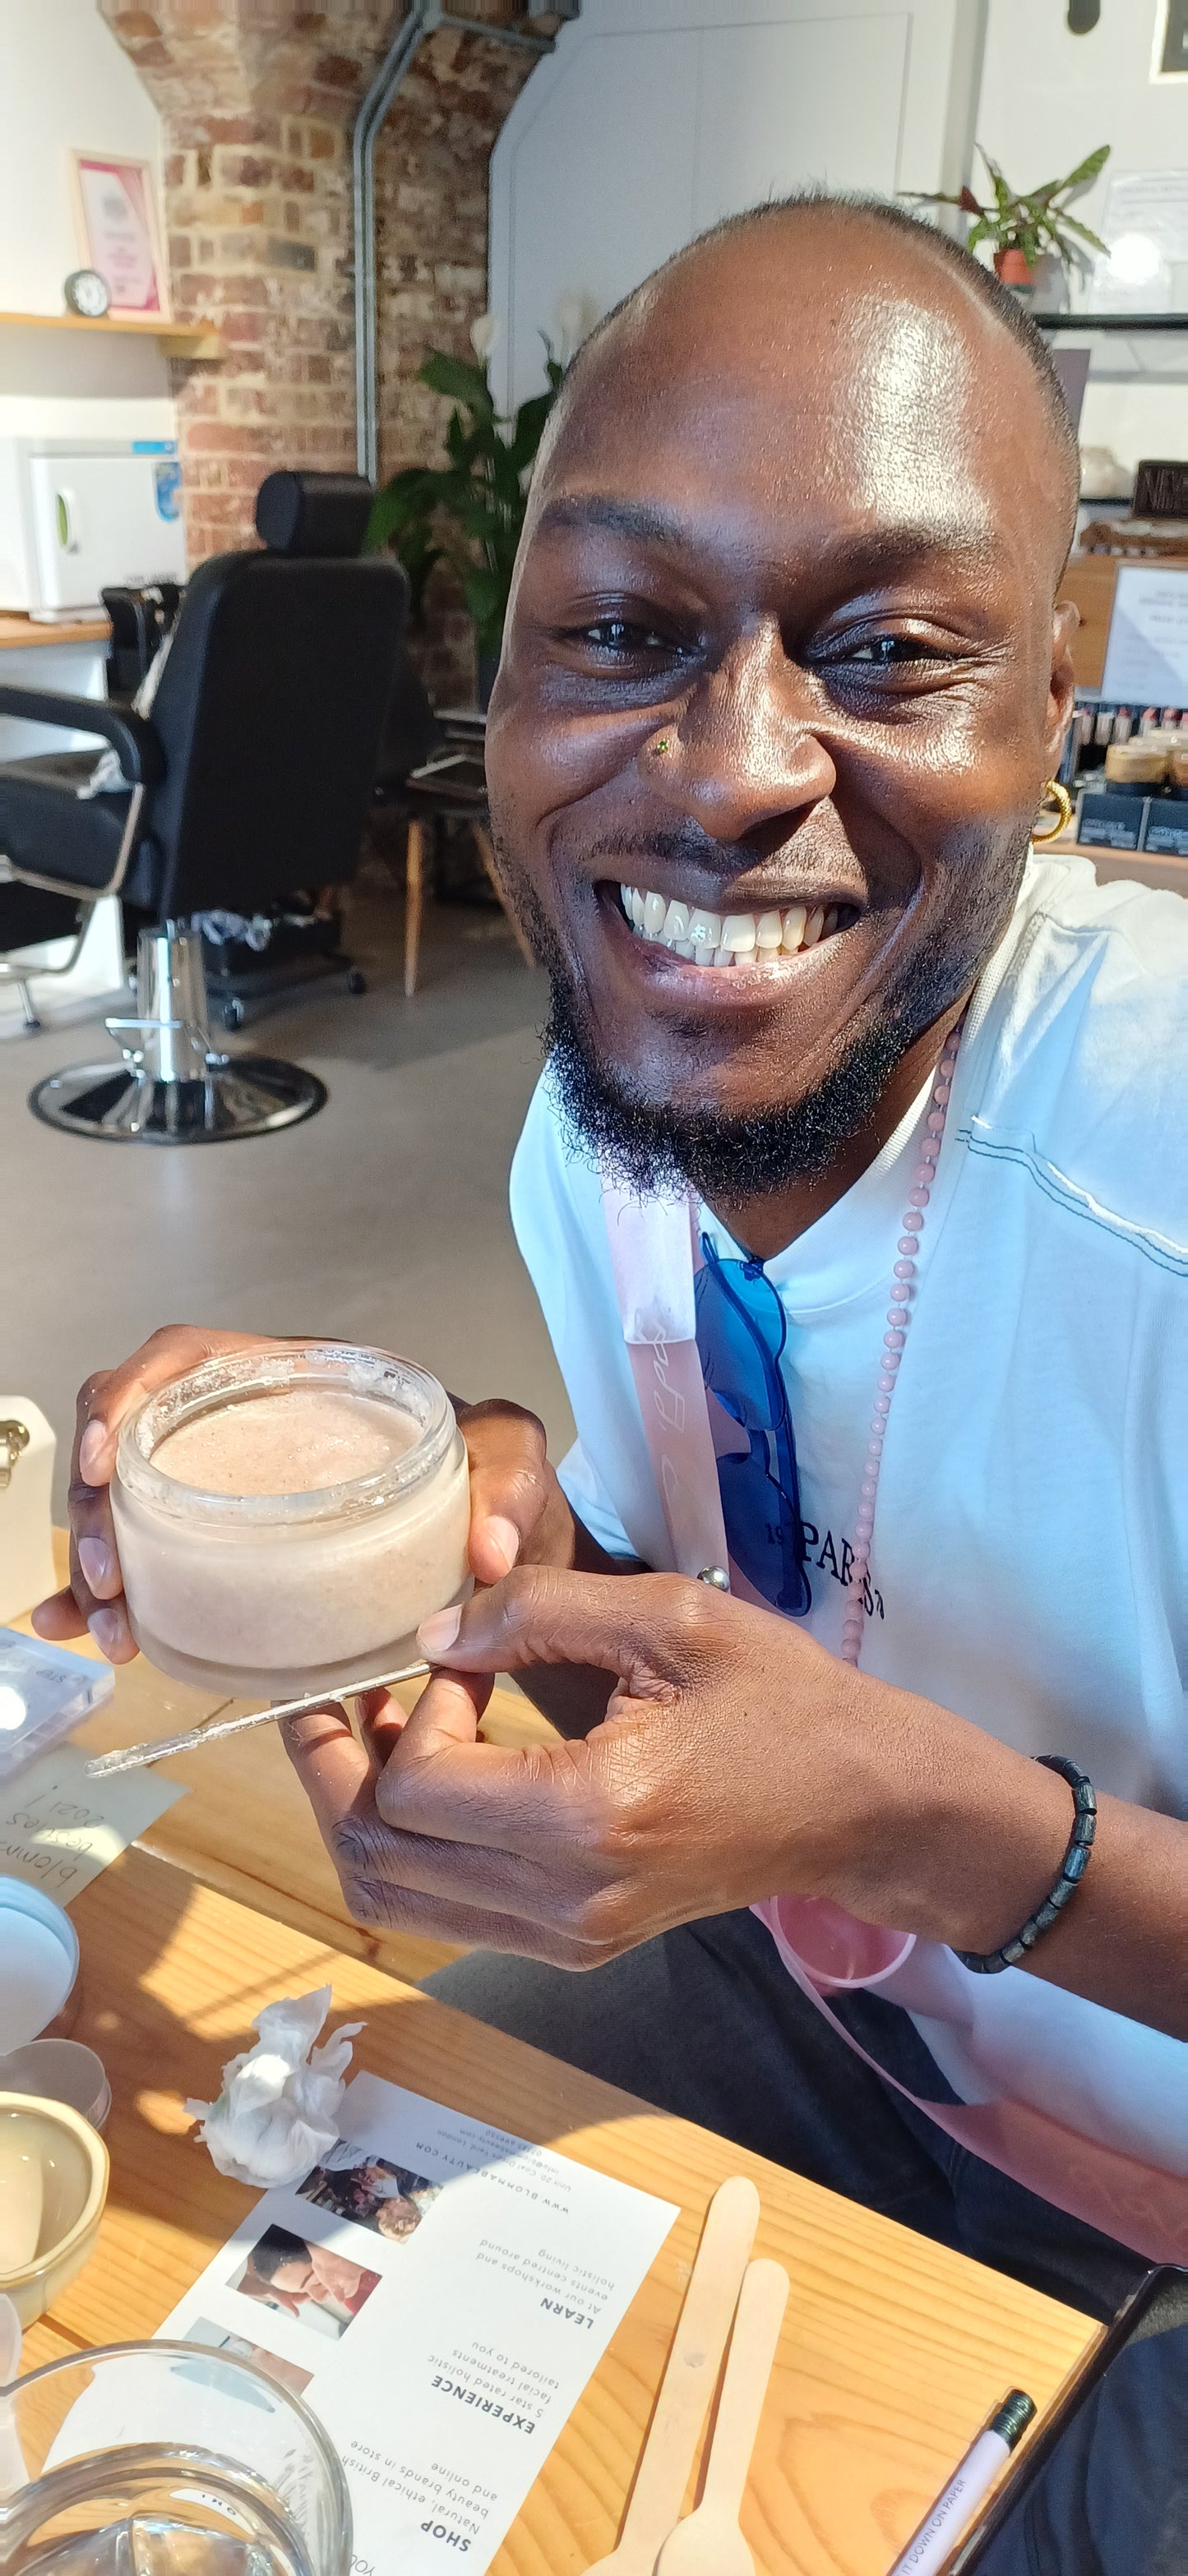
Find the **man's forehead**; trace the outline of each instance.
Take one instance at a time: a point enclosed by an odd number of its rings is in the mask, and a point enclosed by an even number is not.
[[[829,518],[841,540],[850,530],[905,553],[925,542],[952,550],[984,549],[1037,503],[1050,479],[1050,443],[1027,367],[992,324],[947,292],[925,297],[911,280],[898,290],[859,275],[844,294],[830,293],[828,280],[794,309],[753,281],[741,305],[712,274],[701,297],[675,292],[677,271],[607,332],[575,374],[533,492],[533,534],[600,528],[638,541],[681,545],[715,517],[725,538],[731,524],[769,503],[789,525],[816,511]]]

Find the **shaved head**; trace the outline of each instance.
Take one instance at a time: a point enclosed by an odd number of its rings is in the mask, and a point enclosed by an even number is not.
[[[1057,522],[1063,533],[1062,571],[1073,538],[1079,494],[1080,458],[1077,437],[1050,349],[1021,300],[995,274],[938,227],[885,200],[860,194],[805,190],[725,218],[678,251],[599,321],[576,354],[566,377],[566,391],[580,392],[582,371],[604,340],[620,327],[646,323],[648,308],[664,281],[681,282],[683,272],[694,272],[684,281],[695,288],[697,263],[719,243],[758,233],[760,253],[781,238],[796,248],[795,227],[808,225],[821,241],[867,236],[874,279],[885,279],[889,234],[897,248],[933,266],[955,291],[971,298],[1007,333],[1028,365],[1051,436],[1054,496],[1059,495]],[[767,229],[780,227],[775,238]]]

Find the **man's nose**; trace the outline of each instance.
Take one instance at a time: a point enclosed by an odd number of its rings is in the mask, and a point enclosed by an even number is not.
[[[832,793],[837,773],[829,752],[811,728],[805,677],[787,658],[778,626],[766,621],[730,646],[717,665],[696,684],[676,725],[668,724],[646,748],[642,758],[650,783],[667,802],[694,818],[709,837],[724,843],[740,843],[791,818]]]

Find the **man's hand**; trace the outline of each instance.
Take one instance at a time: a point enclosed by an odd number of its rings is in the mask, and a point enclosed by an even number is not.
[[[79,1392],[69,1498],[71,1545],[69,1585],[39,1605],[32,1622],[41,1637],[60,1641],[89,1630],[109,1660],[119,1665],[137,1653],[128,1619],[109,1498],[119,1429],[128,1414],[148,1395],[212,1357],[276,1346],[276,1338],[174,1325],[158,1331],[118,1369],[95,1373]],[[559,1566],[610,1562],[576,1522],[547,1457],[544,1429],[535,1416],[513,1404],[491,1401],[457,1409],[470,1460],[472,1508],[469,1562],[479,1584],[491,1584],[518,1562]]]
[[[361,1746],[337,1709],[293,1721],[286,1736],[352,1909],[364,1921],[517,1952],[568,1968],[594,1966],[672,1926],[780,1893],[830,1898],[867,1921],[985,1954],[1006,1941],[1049,1892],[1070,1836],[1072,1801],[1059,1777],[946,1709],[841,1664],[791,1622],[676,1576],[600,1577],[549,1568],[519,1568],[491,1590],[423,1624],[425,1651],[441,1663],[409,1720],[384,1698],[366,1712]],[[1105,1795],[1090,1870],[1076,1900],[1028,1957],[1028,1972],[1188,2039],[1188,1827]],[[490,1671],[555,1665],[618,1673],[601,1721],[583,1742],[504,1750],[475,1740]]]
[[[605,1579],[541,1568],[518,1570],[488,1593],[423,1625],[425,1649],[451,1666],[431,1679],[409,1722],[385,1700],[366,1713],[362,1745],[336,1710],[292,1721],[285,1734],[353,1911],[364,1920],[520,1952],[571,1968],[596,1964],[674,1925],[784,1891],[829,1896],[872,1921],[947,1934],[948,1877],[968,1878],[945,1852],[981,1803],[970,1795],[971,1770],[1033,1779],[1035,1768],[949,1713],[850,1671],[789,1622],[676,1576]],[[582,1743],[506,1750],[475,1741],[487,1672],[563,1662],[617,1671],[603,1719]],[[999,1937],[1045,1892],[1067,1837],[1061,1785],[1043,1772],[1018,1894],[1006,1892]]]

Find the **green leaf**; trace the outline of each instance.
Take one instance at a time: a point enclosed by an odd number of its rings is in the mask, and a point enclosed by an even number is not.
[[[1090,185],[1097,176],[1110,156],[1111,147],[1106,143],[1088,155],[1069,175],[1065,180],[1055,184],[1063,191]]]
[[[1108,245],[1094,232],[1078,219],[1072,216],[1065,208],[1060,211],[1061,226],[1074,233],[1089,244],[1100,253],[1107,253]]]
[[[535,458],[546,421],[555,399],[555,389],[524,401],[517,410],[509,452],[517,474],[521,474]]]
[[[419,379],[436,392],[450,397],[480,417],[494,418],[494,406],[485,370],[474,364],[440,351],[431,351],[418,371]]]

